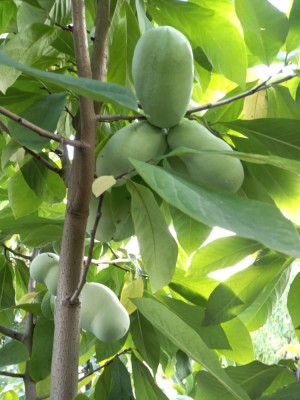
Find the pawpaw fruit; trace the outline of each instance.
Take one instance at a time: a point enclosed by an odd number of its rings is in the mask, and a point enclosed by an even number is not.
[[[147,31],[143,34],[137,43],[134,52],[132,64],[132,73],[134,85],[137,97],[149,122],[161,128],[168,128],[177,125],[186,112],[191,97],[194,71],[193,54],[189,41],[182,33],[170,26],[161,26]]]
[[[33,260],[30,265],[30,275],[35,281],[40,282],[45,284],[50,293],[56,296],[57,292],[57,287],[59,267],[59,256],[54,253],[46,252],[48,253],[42,253],[36,256]]]
[[[112,342],[121,339],[127,332],[129,328],[130,322],[129,316],[126,310],[123,306],[114,292],[106,286],[99,283],[86,283],[83,288],[81,294],[80,327],[85,330],[94,334],[99,340],[106,342]]]
[[[144,121],[142,122],[132,123],[122,128],[112,135],[112,136],[102,149],[97,157],[96,164],[96,176],[111,175],[116,178],[120,177],[117,186],[125,182],[125,178],[121,178],[122,175],[127,173],[133,169],[132,165],[130,164],[129,157],[145,162],[156,158],[164,154],[167,147],[166,137],[161,131],[161,130]],[[134,174],[128,174],[127,177],[132,175]]]
[[[216,188],[226,190],[232,192],[236,192],[242,185],[244,178],[244,171],[240,160],[229,156],[209,152],[205,153],[180,155],[179,158],[185,165],[188,176],[197,182],[207,184]],[[232,151],[234,150],[223,140],[215,136],[207,129],[195,121],[183,121],[175,127],[170,130],[167,136],[167,140],[172,151],[179,147],[183,147],[190,148],[194,150],[209,150]]]

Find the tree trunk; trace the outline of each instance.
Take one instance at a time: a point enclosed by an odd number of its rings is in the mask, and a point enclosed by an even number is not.
[[[92,182],[94,175],[94,153],[96,130],[96,120],[94,110],[93,101],[85,98],[80,98],[80,124],[77,135],[82,144],[80,148],[75,149],[69,184],[67,207],[60,258],[60,265],[57,300],[56,298],[55,325],[51,377],[51,400],[73,400],[77,393],[78,377],[79,341],[80,336],[79,321],[80,305],[79,301],[72,304],[70,300],[79,283],[82,265],[87,221]],[[86,33],[84,0],[72,0],[73,14],[73,31],[78,74],[82,77],[91,78],[91,72]]]

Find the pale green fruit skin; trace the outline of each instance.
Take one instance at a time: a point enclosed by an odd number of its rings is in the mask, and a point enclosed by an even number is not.
[[[164,154],[167,147],[167,143],[165,135],[157,128],[146,122],[139,122],[130,124],[122,128],[113,135],[100,152],[96,161],[96,172],[97,176],[110,175],[117,177],[133,169],[133,167],[128,158],[130,157],[145,162],[156,158]],[[125,182],[125,179],[120,179],[119,184]]]
[[[113,291],[106,286],[99,283],[86,283],[83,288],[81,294],[80,327],[83,329],[92,333],[100,340],[106,342],[112,342],[121,339],[128,331],[130,323],[129,315]]]
[[[101,210],[101,217],[97,227],[95,238],[101,242],[107,242],[111,241],[115,232],[116,228],[113,221],[111,206],[110,201],[110,192],[106,190]],[[87,224],[87,232],[90,234],[93,228],[97,212],[98,202],[98,198],[92,195],[90,202],[89,209],[89,214]]]
[[[38,282],[45,283],[48,289],[51,294],[56,295],[57,293],[57,287],[59,267],[59,256],[54,253],[46,252],[48,253],[42,253],[37,256],[33,260],[30,265],[30,275],[34,280]]]
[[[149,122],[156,126],[163,128],[168,128],[174,126],[179,122],[186,112],[191,97],[192,91],[194,70],[193,53],[189,42],[185,36],[177,30],[169,26],[161,26],[147,31],[142,35],[138,42],[134,51],[132,66],[132,73],[134,85],[137,97],[140,102]]]
[[[228,156],[209,153],[204,153],[200,154],[191,154],[179,156],[186,166],[187,173],[194,181],[207,184],[216,188],[232,192],[238,191],[242,184],[244,179],[244,171],[240,160]],[[170,130],[167,137],[170,148],[174,150],[179,147],[186,147],[195,150],[212,150],[233,151],[231,147],[224,141],[216,137],[204,127],[196,122],[192,121],[184,121]]]

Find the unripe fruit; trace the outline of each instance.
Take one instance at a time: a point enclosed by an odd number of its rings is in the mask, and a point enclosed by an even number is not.
[[[132,73],[134,85],[137,97],[141,104],[149,122],[161,128],[168,128],[177,125],[186,112],[191,97],[194,71],[192,50],[189,42],[185,36],[177,30],[169,26],[161,26],[147,31],[142,35],[137,44],[134,53],[132,64]]]
[[[59,256],[54,253],[48,253],[42,253],[34,258],[30,265],[30,275],[35,281],[40,282],[45,284],[51,294],[56,295],[57,293],[57,287],[59,267]]]
[[[129,315],[114,292],[106,286],[99,283],[86,283],[83,288],[81,294],[80,327],[83,329],[92,333],[100,340],[106,342],[112,342],[120,339],[127,333],[130,324]]]
[[[128,159],[130,157],[145,162],[156,158],[164,154],[167,146],[166,138],[159,129],[146,122],[139,122],[127,125],[115,133],[106,144],[100,152],[96,161],[96,172],[97,176],[110,175],[117,177],[126,173],[133,169],[133,168]],[[125,179],[120,179],[119,184],[125,182]]]
[[[228,191],[235,192],[241,187],[244,179],[244,171],[240,160],[232,157],[220,154],[212,153],[205,153],[180,155],[179,157],[184,163],[189,177],[195,181],[201,183],[205,183],[219,189],[223,189]],[[216,137],[204,127],[196,122],[190,121],[184,121],[169,131],[167,138],[170,148],[174,150],[179,147],[183,147],[190,148],[194,150],[210,150],[233,151],[231,147],[224,141]]]

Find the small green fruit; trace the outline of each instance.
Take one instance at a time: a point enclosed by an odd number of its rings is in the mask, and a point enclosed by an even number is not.
[[[110,175],[118,177],[129,172],[133,168],[129,160],[130,157],[141,161],[147,161],[152,160],[164,154],[167,147],[166,137],[162,134],[161,130],[146,122],[140,122],[127,125],[115,133],[106,144],[100,152],[96,161],[96,172],[97,176]],[[120,179],[118,183],[119,185],[125,182],[125,179]]]
[[[106,286],[99,283],[86,283],[82,289],[81,298],[80,325],[81,328],[92,333],[100,340],[106,342],[112,342],[121,339],[128,331],[130,323],[129,315],[113,291]]]
[[[42,253],[34,258],[30,265],[30,275],[35,281],[40,282],[45,284],[51,294],[56,295],[57,293],[57,287],[59,267],[59,257],[57,254],[48,252],[46,253]]]
[[[188,40],[181,32],[169,26],[161,26],[147,31],[142,35],[137,44],[134,53],[132,64],[132,72],[134,84],[137,96],[150,123],[161,128],[168,128],[177,125],[186,112],[191,97],[192,91],[194,69],[192,49]]]
[[[244,178],[244,171],[240,160],[229,156],[207,152],[209,153],[180,155],[179,158],[185,164],[187,175],[195,181],[200,183],[204,183],[214,187],[232,192],[236,192],[242,185]],[[170,130],[167,137],[170,148],[174,150],[179,147],[183,147],[190,148],[194,150],[210,150],[233,151],[231,147],[224,141],[216,137],[204,127],[196,122],[192,121],[184,121]]]

